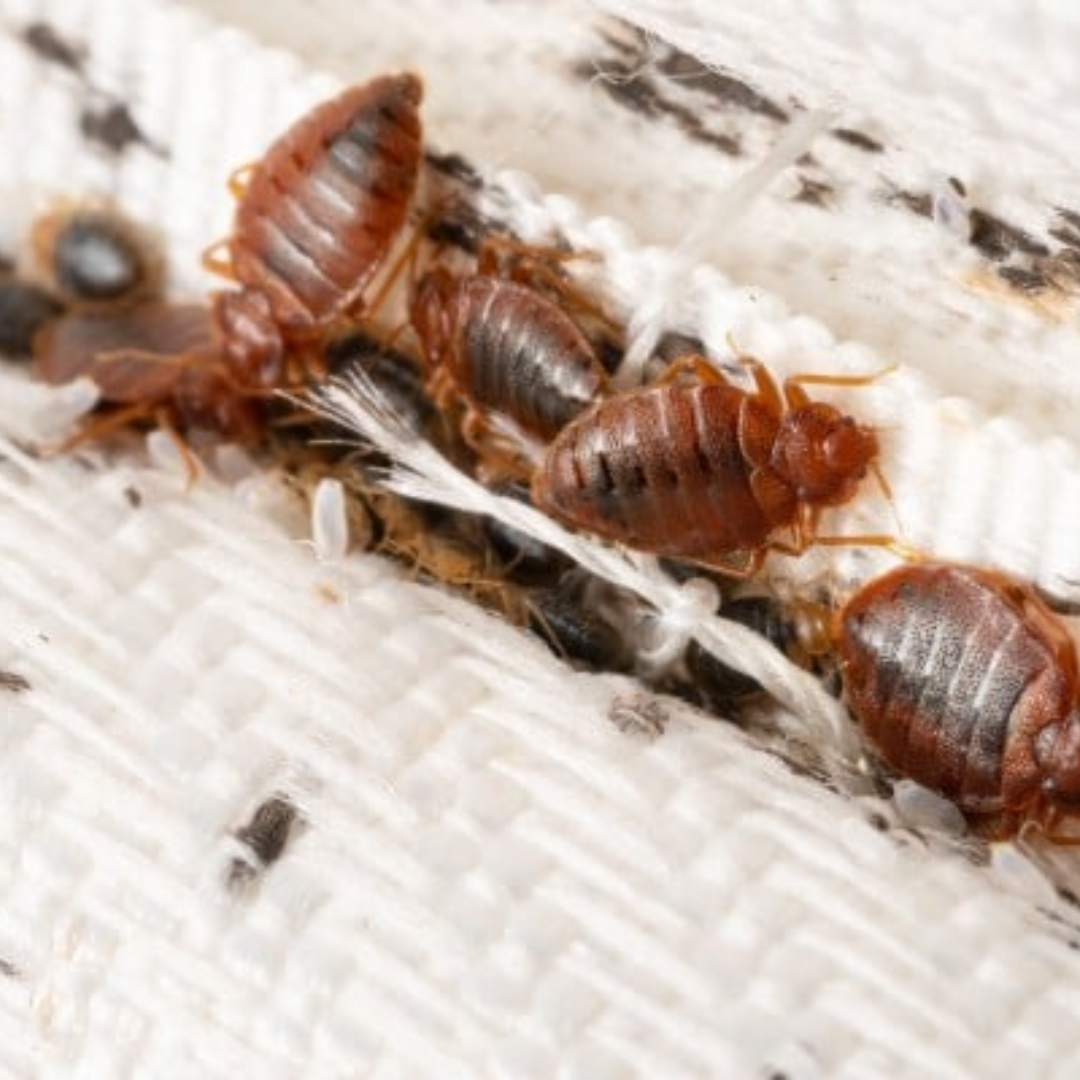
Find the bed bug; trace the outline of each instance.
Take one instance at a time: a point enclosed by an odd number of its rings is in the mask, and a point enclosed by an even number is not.
[[[312,109],[278,138],[256,164],[235,174],[231,187],[239,197],[231,236],[205,257],[207,267],[234,279],[241,288],[214,295],[214,315],[223,335],[225,358],[243,384],[278,384],[285,378],[287,354],[308,370],[320,370],[320,337],[340,316],[357,316],[368,307],[367,290],[406,221],[416,186],[421,156],[420,104],[423,86],[414,74],[380,77],[367,84],[351,88]]]
[[[674,364],[658,384],[604,398],[563,429],[548,448],[532,482],[533,504],[561,522],[638,550],[701,563],[741,577],[755,572],[770,551],[799,554],[812,544],[873,544],[901,548],[890,536],[822,537],[816,531],[821,510],[849,501],[869,469],[887,492],[876,466],[878,442],[874,431],[826,403],[811,401],[802,384],[863,385],[875,377],[793,376],[780,387],[760,362],[746,361],[757,387],[753,393],[735,387],[701,357],[689,357]],[[771,537],[777,529],[791,528],[794,543],[783,543]],[[688,370],[699,377],[692,386],[676,380]],[[740,570],[732,560],[741,555],[746,563]]]
[[[833,628],[848,705],[873,747],[889,767],[952,800],[981,832],[996,839],[1011,836],[1026,826],[1034,826],[1058,842],[1080,843],[1080,832],[1066,829],[1080,814],[1080,704],[1076,645],[1065,626],[1029,587],[999,572],[952,564],[917,563],[900,567],[862,587],[836,614]]]
[[[99,386],[101,415],[94,418],[68,443],[68,447],[128,427],[152,422],[171,432],[202,428],[242,442],[254,441],[265,430],[264,403],[258,396],[237,390],[221,360],[208,307],[202,305],[149,302],[103,312],[70,312],[53,321],[34,340],[34,370],[37,377],[50,384],[62,384],[87,375]],[[184,452],[191,474],[196,471],[185,446]]]
[[[74,205],[59,207],[35,220],[31,233],[31,242],[38,261],[63,298],[70,303],[101,305],[131,302],[137,298],[148,298],[155,292],[160,281],[159,261],[142,230],[124,216],[110,208]]]
[[[490,412],[508,417],[525,433],[546,443],[607,390],[607,376],[585,334],[556,303],[526,284],[483,273],[458,275],[438,266],[420,279],[411,297],[410,318],[420,340],[431,379],[433,397],[445,404],[460,397],[468,405],[463,430],[467,441],[479,446]]]

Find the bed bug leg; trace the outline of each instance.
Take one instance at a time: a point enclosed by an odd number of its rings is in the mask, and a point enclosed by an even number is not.
[[[605,313],[600,305],[561,272],[561,266],[572,261],[599,261],[600,256],[594,252],[547,246],[531,245],[503,235],[494,234],[483,238],[477,256],[477,273],[503,278],[547,292],[558,298],[572,316],[593,320],[610,332],[619,333],[622,329],[621,325]]]
[[[209,272],[231,280],[235,280],[231,251],[231,242],[227,238],[215,242],[204,251],[201,258],[203,268]]]
[[[355,318],[372,319],[385,303],[404,272],[408,271],[410,288],[414,281],[420,246],[423,240],[423,232],[417,228],[411,234],[390,266],[383,272],[376,292],[369,302],[361,295],[348,314]]]
[[[527,452],[522,444],[517,442],[510,436],[493,428],[482,410],[467,405],[460,427],[461,435],[466,446],[476,454],[482,466],[485,482],[490,483],[512,481],[527,482],[531,477],[536,465],[529,461]]]
[[[185,480],[184,485],[185,491],[190,491],[201,475],[201,467],[197,458],[186,441],[173,424],[167,409],[159,408],[154,412],[154,418],[158,427],[175,447],[181,459],[185,474]]]
[[[874,372],[863,375],[842,375],[802,373],[791,376],[784,380],[784,398],[790,408],[795,408],[808,404],[811,400],[803,388],[808,385],[844,387],[857,387],[868,386],[898,370],[898,364],[892,363]]]
[[[139,403],[96,416],[84,423],[72,434],[58,444],[47,444],[41,448],[45,454],[66,454],[79,447],[120,430],[132,424],[152,418],[153,413],[145,404]]]
[[[234,169],[229,175],[226,182],[227,188],[232,197],[238,201],[242,200],[246,193],[252,177],[259,163],[255,162],[249,162]]]
[[[704,357],[697,354],[691,354],[674,359],[663,372],[655,379],[651,385],[656,386],[662,386],[670,384],[687,374],[693,375],[700,382],[704,384],[717,384],[728,385],[728,379]]]

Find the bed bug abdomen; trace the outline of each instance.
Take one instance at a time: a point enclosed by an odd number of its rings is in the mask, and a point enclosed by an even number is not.
[[[423,86],[414,74],[381,77],[365,85],[349,89],[305,115],[277,140],[252,172],[236,212],[234,232],[229,244],[233,272],[241,285],[267,293],[275,322],[287,332],[316,330],[345,310],[354,309],[405,222],[418,177],[421,149],[420,104]]]
[[[478,409],[506,415],[527,432],[547,442],[606,391],[607,376],[584,333],[558,305],[527,286],[482,274],[457,277],[438,267],[421,279],[412,296],[410,316],[422,343],[426,361],[435,378],[441,376]]]
[[[837,631],[847,702],[868,737],[888,766],[949,798],[970,814],[1027,813],[1041,797],[1048,768],[1037,760],[1040,732],[1062,726],[1074,710],[1077,690],[1075,651],[1066,631],[1031,591],[999,574],[960,566],[918,564],[901,567],[866,586],[840,612]]]
[[[568,425],[550,447],[533,484],[535,505],[559,520],[638,549],[680,558],[699,559],[760,547],[773,527],[793,514],[793,496],[757,457],[766,457],[776,432],[776,419],[746,393],[722,383],[693,386],[666,385],[623,393],[602,401]]]

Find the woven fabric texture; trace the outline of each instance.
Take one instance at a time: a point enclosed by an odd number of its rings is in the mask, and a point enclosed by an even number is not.
[[[915,806],[839,791],[795,771],[741,731],[617,679],[573,674],[536,641],[371,555],[318,562],[305,508],[279,479],[232,455],[190,491],[162,453],[39,457],[31,447],[56,436],[79,393],[49,394],[8,364],[0,368],[0,672],[0,939],[0,1066],[9,1076],[706,1077],[1075,1077],[1080,1069],[1080,877],[1073,852],[981,847],[945,832]],[[465,3],[450,21],[444,4],[333,4],[166,3],[161,0],[0,0],[0,252],[16,252],[32,212],[57,195],[106,194],[161,230],[176,293],[205,289],[198,253],[229,227],[224,177],[339,81],[406,64],[426,75],[431,139],[493,171],[492,199],[526,236],[555,229],[600,255],[594,283],[626,318],[695,333],[720,357],[730,336],[780,371],[901,369],[871,386],[836,395],[883,428],[884,462],[905,536],[939,554],[999,563],[1068,598],[1080,576],[1077,444],[1068,427],[1079,385],[1070,264],[1069,119],[1060,117],[1080,31],[1064,7],[1028,5],[1020,36],[1005,4],[991,5],[962,53],[927,45],[917,28],[942,25],[929,3],[859,23],[847,4],[773,4],[772,18],[718,12],[715,5]],[[772,147],[799,110],[794,102],[837,115],[795,174],[788,170],[734,215],[723,194]],[[775,569],[792,587],[871,574],[879,556],[832,553]],[[81,49],[74,65],[27,45],[26,28],[45,21]],[[837,517],[837,528],[892,528],[893,508],[871,497]],[[997,248],[954,221],[975,206],[1030,238],[999,230]],[[717,63],[732,81],[704,92],[687,81],[687,54]],[[91,120],[122,108],[135,128],[119,151]],[[252,829],[277,813],[284,849],[267,858]],[[611,13],[640,21],[656,38],[611,21]]]

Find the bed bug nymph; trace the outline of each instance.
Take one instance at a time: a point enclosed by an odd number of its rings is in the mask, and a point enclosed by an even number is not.
[[[781,389],[760,362],[746,361],[756,384],[755,393],[736,388],[700,356],[677,361],[657,384],[603,399],[567,426],[550,445],[533,480],[534,504],[561,522],[639,550],[705,564],[741,577],[754,573],[771,550],[797,555],[813,544],[873,544],[902,549],[891,536],[821,537],[816,531],[822,510],[850,501],[867,471],[873,471],[887,494],[886,484],[877,469],[878,443],[875,432],[828,404],[810,400],[803,384],[859,386],[879,377],[800,375],[787,379]],[[774,531],[787,527],[793,531],[793,543],[772,539]],[[679,380],[688,370],[698,377],[692,385]]]
[[[507,417],[527,435],[547,443],[570,421],[607,391],[607,375],[583,331],[558,304],[525,283],[494,277],[483,260],[479,272],[459,275],[438,266],[420,278],[410,299],[410,319],[422,346],[433,396],[444,405],[463,399],[467,409],[463,429],[466,440],[479,448],[491,412]]]
[[[416,186],[421,154],[420,104],[423,86],[414,74],[384,76],[348,90],[311,110],[277,139],[259,162],[235,175],[231,185],[239,200],[231,237],[204,257],[208,268],[235,279],[241,288],[214,295],[214,315],[224,339],[224,354],[239,383],[246,385],[275,385],[298,378],[287,369],[290,357],[302,373],[321,371],[321,336],[340,316],[358,316],[370,307],[366,293],[405,223]]]
[[[847,705],[887,766],[954,801],[979,831],[990,838],[1008,838],[1029,824],[1055,842],[1080,844],[1080,702],[1076,646],[1067,628],[1029,587],[997,572],[950,564],[912,564],[897,569],[868,583],[836,613],[833,635],[839,652]]]

